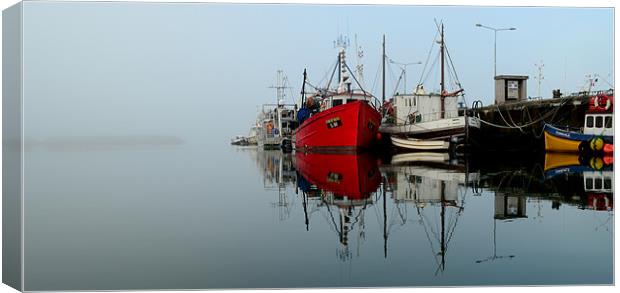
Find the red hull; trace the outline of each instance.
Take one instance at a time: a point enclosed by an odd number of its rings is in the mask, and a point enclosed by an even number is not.
[[[368,154],[321,154],[313,153],[305,154],[297,151],[296,156],[296,168],[307,181],[315,185],[322,190],[331,192],[340,197],[346,196],[348,199],[355,200],[364,199],[369,197],[371,193],[376,191],[380,184],[381,180],[381,176],[376,160]]]
[[[381,120],[381,116],[379,112],[364,101],[355,101],[319,112],[311,117],[299,126],[295,133],[295,144],[297,149],[308,151],[317,150],[333,151],[346,150],[354,150],[368,148],[377,140],[378,128]]]

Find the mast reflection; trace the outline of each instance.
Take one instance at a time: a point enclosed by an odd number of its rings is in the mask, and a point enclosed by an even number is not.
[[[545,211],[570,207],[597,212],[607,212],[609,219],[594,229],[607,228],[613,215],[613,158],[599,157],[586,158],[568,154],[549,154],[527,161],[503,161],[501,165],[492,158],[487,166],[481,160],[472,165],[468,158],[453,159],[448,154],[432,153],[411,153],[379,158],[369,153],[351,154],[283,153],[279,151],[257,151],[252,154],[263,176],[264,189],[277,193],[277,201],[272,205],[277,208],[280,220],[287,220],[292,213],[303,211],[303,226],[308,232],[313,224],[327,224],[336,234],[338,241],[337,257],[343,262],[359,256],[369,231],[372,238],[383,240],[382,254],[385,259],[390,256],[390,233],[404,230],[397,225],[416,231],[416,237],[427,240],[430,253],[437,263],[435,274],[443,273],[449,266],[449,250],[455,238],[468,238],[466,230],[459,233],[459,222],[473,196],[478,201],[492,200],[487,220],[493,224],[488,238],[492,244],[492,252],[487,256],[472,256],[471,262],[482,263],[514,259],[518,254],[512,251],[501,251],[502,230],[511,229],[516,222],[543,222]],[[377,225],[367,225],[366,219],[377,219]],[[297,199],[302,203],[300,209],[293,206]],[[316,221],[315,213],[327,222]]]
[[[350,259],[352,255],[349,249],[349,234],[358,224],[359,230],[358,239],[364,239],[365,235],[364,228],[364,214],[368,206],[374,203],[371,194],[375,194],[381,183],[381,175],[378,168],[377,159],[369,154],[306,154],[298,152],[295,156],[296,160],[296,167],[299,174],[298,179],[298,187],[302,192],[306,225],[307,230],[309,225],[307,206],[309,201],[319,202],[315,205],[327,209],[332,224],[337,232],[341,246],[338,252],[339,257],[343,260]]]

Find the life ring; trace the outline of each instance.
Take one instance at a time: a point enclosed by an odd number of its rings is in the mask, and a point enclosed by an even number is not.
[[[608,110],[611,108],[611,100],[607,95],[601,94],[603,95],[599,95],[594,98],[594,104],[595,108],[599,109]],[[605,103],[605,107],[601,105],[601,101]]]
[[[273,128],[273,123],[270,121],[267,125],[268,134],[269,132],[270,134]]]
[[[590,161],[590,167],[597,171],[602,169],[604,165],[604,164],[602,159],[597,157],[592,157]]]
[[[604,140],[600,137],[594,137],[590,142],[590,150],[596,152],[603,150],[604,146]]]
[[[598,197],[594,197],[592,201],[592,206],[594,210],[599,210],[598,203]],[[603,196],[604,202],[604,206],[605,210],[609,210],[610,205],[609,204],[609,199],[605,196]]]

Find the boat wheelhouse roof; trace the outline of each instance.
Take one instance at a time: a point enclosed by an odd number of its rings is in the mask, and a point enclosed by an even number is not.
[[[369,93],[365,92],[355,92],[357,91],[339,93],[330,91],[326,93],[325,98],[344,97],[370,97],[368,98],[373,97],[373,95]],[[323,97],[320,93],[316,93],[310,96],[311,97]]]
[[[423,93],[425,94],[412,93],[404,94],[398,93],[393,95],[394,97],[398,96],[399,97],[414,97],[418,96],[433,97],[441,97],[440,93]]]

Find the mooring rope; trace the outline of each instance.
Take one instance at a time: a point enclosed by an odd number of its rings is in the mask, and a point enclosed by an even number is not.
[[[516,123],[512,125],[504,118],[500,110],[498,105],[497,109],[502,119],[506,125],[500,125],[478,118],[483,123],[494,127],[508,129],[519,129],[527,127],[538,123],[542,121],[546,123],[545,119],[553,113],[551,120],[553,120],[561,107],[567,103],[569,99],[565,98],[563,102],[552,112],[548,112],[539,118],[535,120],[522,125],[517,125]],[[529,109],[528,114],[529,116]],[[531,115],[530,118],[531,120]]]

